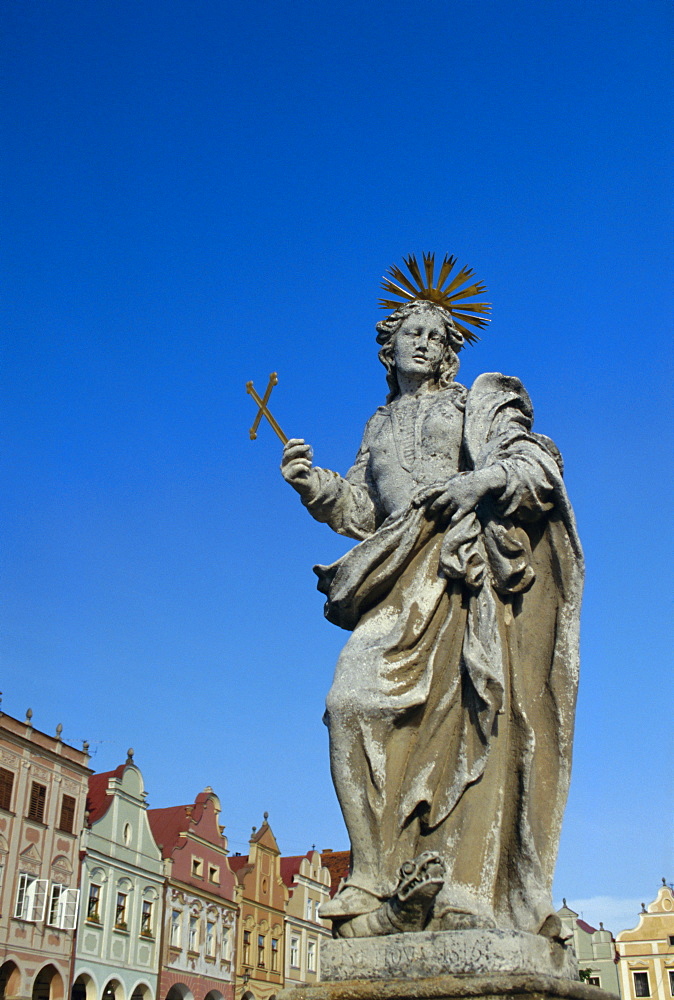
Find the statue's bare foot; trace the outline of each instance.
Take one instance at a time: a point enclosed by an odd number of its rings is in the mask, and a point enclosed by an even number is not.
[[[381,899],[368,891],[346,882],[331,900],[321,905],[319,912],[319,916],[324,919],[341,920],[368,913],[380,907],[382,903]]]
[[[435,898],[442,887],[444,879],[444,866],[439,855],[434,852],[424,852],[412,861],[407,862],[401,866],[398,885],[393,895],[374,911],[335,923],[334,932],[338,937],[365,937],[423,930]]]
[[[545,918],[537,933],[542,936],[546,937],[559,943],[565,946],[573,935],[563,933],[563,926],[558,914],[553,912]]]

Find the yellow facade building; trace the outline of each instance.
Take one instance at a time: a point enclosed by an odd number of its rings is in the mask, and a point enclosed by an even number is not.
[[[285,939],[284,930],[288,891],[281,877],[280,864],[280,851],[265,814],[262,827],[254,831],[249,843],[249,854],[245,857],[235,854],[228,859],[237,881],[237,896],[240,907],[236,968],[235,1000],[273,1000],[284,985]]]
[[[672,1000],[674,996],[674,894],[663,878],[663,883],[654,901],[642,909],[637,926],[633,929],[620,932],[616,937],[616,946],[619,962],[620,987],[623,1000],[640,1000],[645,997],[657,1000]]]

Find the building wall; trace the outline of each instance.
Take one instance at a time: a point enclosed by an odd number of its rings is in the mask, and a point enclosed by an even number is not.
[[[172,841],[163,845],[170,875],[165,891],[162,961],[159,984],[159,998],[165,998],[176,987],[189,1000],[183,990],[188,990],[194,1000],[201,1000],[210,995],[211,1000],[234,1000],[235,959],[237,919],[236,882],[228,862],[227,842],[219,825],[220,801],[208,787],[196,800],[193,806],[164,810],[150,810],[149,816],[156,838]],[[182,811],[183,817],[176,825],[175,814]],[[171,828],[180,832],[171,836]]]
[[[234,1000],[234,962],[236,923],[236,907],[223,906],[220,901],[187,891],[171,881],[166,889],[164,962],[160,973],[159,992],[160,1000],[164,1000],[173,987],[187,987],[195,1000],[202,1000],[214,991],[226,1000]],[[177,938],[174,931],[175,924],[179,928]],[[178,917],[177,923],[173,918],[176,913]]]
[[[289,896],[286,913],[285,985],[290,986],[315,984],[320,978],[320,954],[322,941],[331,937],[331,922],[321,920],[318,914],[321,905],[330,899],[331,878],[328,869],[322,866],[320,853],[312,851],[299,863],[299,869],[288,886]]]
[[[564,905],[558,912],[566,935],[571,935],[575,952],[578,960],[579,968],[589,973],[589,982],[612,994],[619,994],[619,981],[615,941],[610,931],[605,930],[602,923],[598,930],[579,918],[579,914],[569,908],[564,900]]]
[[[616,946],[618,951],[621,994],[624,1000],[635,1000],[644,996],[665,1000],[671,1000],[674,995],[674,895],[671,888],[664,881],[655,900],[648,905],[639,916],[639,922],[635,928],[622,931],[616,935]]]
[[[249,853],[245,859],[230,858],[235,869],[240,893],[240,918],[237,948],[237,996],[266,1000],[277,994],[284,984],[284,954],[285,944],[284,921],[288,893],[280,874],[280,852],[265,817],[264,825],[251,837]],[[243,864],[237,871],[236,866],[241,860]],[[276,942],[275,953],[272,942]]]
[[[128,763],[112,773],[108,783],[110,804],[102,816],[94,821],[83,837],[84,855],[81,880],[82,902],[77,938],[74,980],[78,988],[74,1000],[90,1000],[142,1000],[156,1000],[164,871],[163,861],[148,824],[142,775],[134,764]],[[123,913],[119,908],[119,893],[126,897]]]
[[[89,774],[87,754],[63,743],[58,733],[54,738],[34,729],[29,717],[23,722],[0,713],[0,761],[2,786],[9,795],[0,811],[0,974],[6,997],[31,997],[36,978],[55,998],[68,994],[70,987],[70,965],[73,937],[77,908],[78,861]],[[67,912],[57,904],[62,891],[68,889],[61,902],[67,901]],[[19,895],[23,904],[18,909]]]

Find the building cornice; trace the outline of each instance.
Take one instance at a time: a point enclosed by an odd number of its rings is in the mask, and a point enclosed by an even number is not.
[[[238,910],[237,904],[232,900],[201,889],[189,883],[184,882],[174,877],[170,877],[165,881],[168,888],[178,889],[180,891],[225,907],[232,910]]]
[[[53,763],[57,763],[72,769],[79,775],[87,778],[94,773],[92,769],[57,750],[44,746],[39,742],[7,729],[2,726],[2,721],[7,716],[0,714],[0,737],[5,739],[19,748],[29,751],[33,757],[43,757]],[[52,741],[56,745],[72,753],[88,758],[88,755],[67,744],[58,741],[46,734],[41,734],[43,738]]]
[[[102,853],[95,849],[87,848],[83,862],[94,861],[98,863],[113,867],[130,875],[140,876],[161,886],[165,880],[163,872],[154,873],[145,868],[139,867],[129,863],[120,860],[110,855]]]

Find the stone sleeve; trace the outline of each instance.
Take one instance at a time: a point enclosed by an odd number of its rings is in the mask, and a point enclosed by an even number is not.
[[[315,519],[329,525],[335,532],[360,541],[372,535],[383,518],[378,508],[374,489],[368,480],[368,468],[369,452],[366,427],[365,436],[355,462],[345,478],[333,471],[316,467],[314,471],[318,474],[318,488],[310,495],[302,498],[302,502]]]

